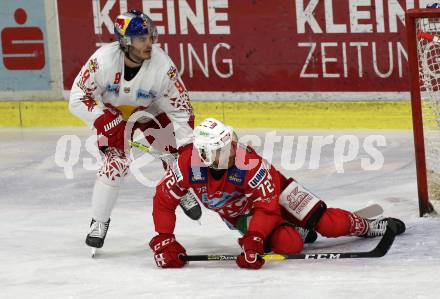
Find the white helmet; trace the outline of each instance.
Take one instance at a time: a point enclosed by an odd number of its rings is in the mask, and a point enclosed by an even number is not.
[[[229,153],[230,145],[234,137],[234,133],[232,127],[228,126],[217,120],[213,118],[207,118],[202,122],[194,129],[193,136],[193,142],[194,146],[197,150],[203,162],[207,166],[212,166],[216,158],[217,152],[226,155],[229,159]],[[222,148],[228,151],[221,152]]]

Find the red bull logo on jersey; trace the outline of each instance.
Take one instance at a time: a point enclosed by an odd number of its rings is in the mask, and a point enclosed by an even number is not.
[[[172,67],[168,70],[167,74],[170,79],[174,81],[177,80],[177,70],[174,66],[170,66]]]
[[[99,69],[99,64],[98,66],[97,60],[95,57],[93,60],[92,58],[89,62],[88,68],[90,72],[94,73],[95,72]]]

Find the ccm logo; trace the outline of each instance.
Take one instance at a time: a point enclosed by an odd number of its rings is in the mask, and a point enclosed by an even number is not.
[[[305,260],[306,259],[338,259],[340,258],[340,254],[306,254]]]
[[[155,251],[159,250],[162,247],[164,247],[168,245],[173,242],[174,242],[175,239],[173,238],[169,238],[167,239],[166,239],[155,245],[154,248]]]

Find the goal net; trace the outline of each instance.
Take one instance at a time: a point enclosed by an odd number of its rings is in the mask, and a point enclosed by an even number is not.
[[[411,87],[411,99],[413,120],[419,200],[420,216],[433,211],[431,201],[440,199],[440,9],[411,9],[406,12],[406,21],[408,45],[408,59],[410,67]]]

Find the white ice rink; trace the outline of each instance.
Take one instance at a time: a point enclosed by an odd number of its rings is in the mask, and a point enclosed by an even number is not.
[[[398,238],[387,255],[383,258],[369,259],[275,261],[267,263],[261,271],[239,270],[233,262],[194,262],[182,269],[157,269],[147,244],[154,234],[151,215],[153,188],[146,188],[132,176],[128,177],[112,215],[112,220],[105,244],[97,259],[89,258],[89,249],[84,243],[90,220],[90,197],[96,171],[83,169],[83,158],[94,158],[85,150],[84,142],[91,133],[88,129],[0,129],[0,298],[263,298],[440,298],[440,218],[418,218],[417,194],[412,133],[408,131],[381,132],[355,131],[340,132],[324,131],[284,131],[278,135],[324,136],[346,134],[355,134],[361,143],[360,152],[353,161],[344,164],[344,173],[337,173],[334,162],[334,144],[323,147],[319,169],[309,169],[308,164],[295,171],[280,170],[294,177],[332,206],[355,210],[371,203],[380,203],[384,208],[385,214],[401,218],[407,225],[407,232]],[[238,254],[237,232],[228,230],[217,215],[203,208],[202,226],[189,219],[178,209],[176,237],[186,247],[188,254]],[[54,162],[57,140],[64,134],[77,134],[82,142],[79,162],[72,169],[73,179],[67,179],[64,170]],[[326,239],[320,237],[316,243],[306,247],[305,251],[363,251],[373,248],[377,241],[354,238]],[[361,168],[361,159],[369,156],[362,149],[362,141],[372,133],[384,135],[387,145],[379,148],[384,157],[384,167],[374,171],[366,171]],[[141,169],[146,178],[159,179],[162,172],[160,163],[155,161]],[[280,166],[281,151],[279,145],[275,149],[273,164]],[[264,136],[264,130],[254,131],[260,136]]]

